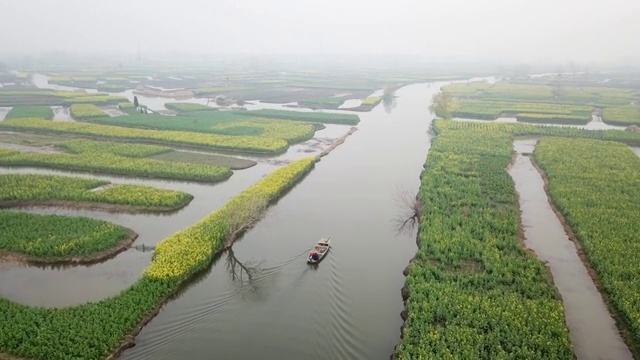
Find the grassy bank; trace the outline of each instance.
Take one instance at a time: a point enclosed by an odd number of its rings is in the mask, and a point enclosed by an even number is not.
[[[183,207],[193,199],[192,195],[174,190],[158,189],[146,186],[123,184],[112,184],[106,181],[63,176],[9,174],[0,176],[0,207],[42,204],[52,204],[63,201],[67,202],[92,203],[130,207],[152,211],[167,210],[173,210]],[[99,190],[94,191],[97,187],[105,187]]]
[[[542,138],[534,152],[536,161],[544,171],[548,180],[548,191],[553,202],[570,226],[584,253],[585,258],[598,276],[601,290],[605,293],[622,323],[627,327],[626,336],[631,339],[637,355],[640,348],[640,280],[637,276],[640,271],[640,264],[637,260],[640,247],[637,236],[640,232],[640,160],[627,146],[617,143],[583,139],[564,139]]]
[[[562,303],[542,262],[526,250],[519,237],[519,215],[518,200],[513,183],[505,169],[511,161],[512,143],[510,134],[480,131],[468,125],[467,129],[441,130],[433,142],[423,174],[420,191],[423,207],[418,237],[419,249],[408,270],[405,291],[407,313],[402,339],[395,352],[397,359],[442,358],[486,359],[505,358],[532,359],[571,359],[574,355],[565,323]]]

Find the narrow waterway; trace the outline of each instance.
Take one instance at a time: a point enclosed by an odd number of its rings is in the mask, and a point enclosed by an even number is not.
[[[523,156],[522,153],[532,153],[537,142],[536,138],[514,141],[514,148],[518,154],[513,165],[509,170],[520,198],[521,219],[527,247],[533,249],[539,258],[547,264],[553,276],[553,280],[561,295],[565,310],[566,322],[570,331],[570,335],[578,360],[587,360],[614,359],[618,360],[633,359],[632,355],[620,336],[618,329],[593,281],[578,254],[575,245],[568,237],[563,227],[552,208],[544,188],[543,178],[536,169],[528,156]]]
[[[397,104],[392,110],[379,106],[370,112],[361,114],[360,128],[329,156],[325,157],[308,176],[270,210],[265,218],[228,252],[221,255],[210,269],[177,298],[166,305],[161,313],[148,324],[136,339],[137,346],[123,353],[123,359],[199,359],[203,358],[242,359],[388,359],[399,339],[403,305],[400,292],[405,280],[402,272],[416,251],[415,233],[397,234],[394,220],[403,210],[396,203],[399,188],[405,188],[410,197],[417,193],[419,178],[430,144],[427,132],[432,118],[427,108],[428,100],[441,84],[407,86],[397,91]],[[332,248],[326,258],[317,266],[306,265],[306,253],[319,238],[329,236],[332,240]]]
[[[10,107],[0,107],[0,121],[3,121],[6,117],[9,112],[12,108]]]
[[[631,149],[636,155],[640,156],[640,147],[630,147]]]

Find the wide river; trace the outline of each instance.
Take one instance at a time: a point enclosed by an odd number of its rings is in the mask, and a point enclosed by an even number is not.
[[[370,112],[361,114],[359,129],[331,154],[323,159],[309,175],[270,210],[264,220],[234,245],[232,252],[222,254],[207,272],[167,305],[160,314],[147,325],[136,339],[137,346],[124,353],[123,359],[199,359],[210,358],[235,359],[388,359],[399,339],[403,305],[400,291],[404,283],[402,272],[416,251],[415,233],[397,234],[394,221],[402,210],[395,199],[404,188],[411,196],[417,193],[419,178],[430,144],[428,131],[432,116],[426,108],[431,95],[439,90],[440,84],[406,86],[398,91],[394,106],[380,105]],[[305,262],[307,252],[320,237],[332,237],[332,250],[318,266],[312,267]]]

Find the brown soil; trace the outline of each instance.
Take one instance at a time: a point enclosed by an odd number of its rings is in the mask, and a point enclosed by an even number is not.
[[[13,201],[0,201],[0,209],[6,208],[40,206],[51,207],[61,207],[84,210],[99,210],[109,212],[144,213],[163,213],[176,211],[182,208],[191,202],[194,196],[190,196],[190,199],[184,203],[174,207],[151,207],[113,204],[94,202],[83,202],[60,200],[51,200],[45,201],[35,200],[23,201],[19,200]]]
[[[610,314],[614,320],[623,340],[633,354],[634,358],[640,359],[640,347],[634,343],[632,329],[631,325],[626,322],[623,315],[614,307],[609,295],[604,288],[598,274],[592,266],[581,245],[569,224],[564,216],[555,205],[549,192],[549,182],[546,175],[535,159],[535,157],[531,157],[531,161],[535,168],[540,174],[543,180],[545,193],[549,199],[549,203],[556,216],[562,225],[567,236],[575,245],[578,255],[588,272],[606,305]]]
[[[10,251],[0,250],[0,260],[38,264],[91,264],[99,262],[112,257],[125,250],[128,249],[138,236],[133,230],[129,230],[127,236],[116,244],[115,246],[105,250],[97,252],[87,256],[73,256],[51,257],[40,257],[28,255]]]
[[[316,157],[316,161],[320,161],[321,158],[327,155],[332,151],[338,146],[342,144],[343,144],[347,137],[353,134],[357,129],[356,127],[351,127],[351,129],[346,134],[341,137],[337,139],[326,149],[322,152]]]

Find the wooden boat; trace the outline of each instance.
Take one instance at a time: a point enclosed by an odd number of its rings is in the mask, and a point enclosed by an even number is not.
[[[326,238],[328,239],[323,239],[319,240],[312,250],[310,252],[307,259],[307,262],[311,264],[315,264],[321,261],[325,256],[329,250],[330,244],[330,238]],[[312,255],[314,252],[314,250],[317,254],[317,259],[313,259]]]

